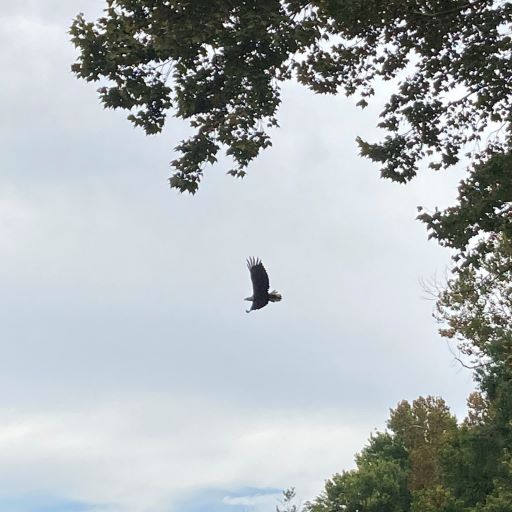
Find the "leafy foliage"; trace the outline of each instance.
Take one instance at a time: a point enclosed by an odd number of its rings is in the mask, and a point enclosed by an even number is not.
[[[437,485],[431,488],[427,488],[413,493],[413,501],[411,507],[411,512],[459,512],[463,507],[462,501],[454,497],[450,490],[448,490],[441,485]]]
[[[176,149],[183,155],[172,162],[175,171],[170,180],[171,187],[195,193],[205,163],[215,163],[220,146],[224,145],[236,164],[231,174],[243,177],[245,167],[270,141],[265,129],[277,124],[275,113],[279,104],[278,82],[290,77],[289,56],[297,51],[302,41],[311,41],[318,37],[318,28],[295,19],[302,9],[301,1],[283,4],[275,0],[255,0],[246,2],[198,0],[181,1],[147,0],[108,0],[105,15],[94,23],[88,23],[82,15],[77,16],[71,28],[72,40],[80,51],[79,61],[71,68],[80,77],[90,81],[106,78],[110,85],[100,89],[101,100],[106,107],[136,110],[128,117],[134,124],[142,127],[149,133],[159,132],[163,127],[167,110],[172,107],[177,117],[189,120],[196,133],[189,139],[181,142]]]
[[[425,398],[421,397],[410,404],[406,401],[401,402],[391,414],[388,426],[397,438],[401,439],[407,451],[411,470],[408,481],[409,490],[414,491],[429,488],[440,482],[440,454],[451,433],[456,432],[456,420],[450,413],[444,401],[440,398],[429,397]]]
[[[381,175],[403,183],[415,176],[421,159],[435,155],[429,165],[436,170],[456,164],[467,143],[477,141],[487,126],[501,122],[504,136],[492,139],[492,151],[509,147],[512,80],[510,27],[512,12],[510,1],[462,0],[418,2],[414,0],[214,0],[108,0],[104,15],[93,24],[78,14],[71,27],[72,40],[80,53],[72,70],[87,81],[107,81],[99,91],[105,107],[130,110],[129,120],[150,134],[161,131],[170,108],[175,116],[189,120],[196,133],[175,148],[182,154],[172,162],[174,172],[170,180],[171,187],[195,193],[206,163],[214,163],[223,146],[235,162],[230,174],[242,177],[249,162],[271,143],[267,129],[278,124],[276,115],[280,102],[280,83],[293,77],[317,93],[360,95],[359,105],[364,109],[379,80],[397,79],[396,90],[383,109],[379,126],[389,132],[382,143],[359,142],[362,154],[381,164]]]
[[[419,398],[411,403],[402,400],[390,414],[387,432],[371,437],[369,443],[356,458],[357,469],[337,475],[326,483],[325,491],[309,506],[309,512],[373,511],[364,498],[372,493],[364,486],[368,479],[367,473],[378,468],[387,475],[380,475],[380,483],[374,483],[373,492],[391,498],[381,510],[403,510],[410,512],[512,512],[512,243],[502,228],[500,215],[487,224],[490,245],[474,259],[468,258],[465,265],[457,271],[438,297],[436,316],[442,324],[441,334],[450,340],[456,340],[461,356],[470,359],[467,365],[473,370],[479,389],[468,397],[468,416],[459,424],[441,398]],[[389,493],[389,484],[383,489],[378,486],[386,482],[396,482],[396,467],[400,467],[406,494]],[[475,211],[482,212],[482,205],[475,202]],[[485,184],[482,190],[489,191]]]
[[[325,485],[325,490],[314,502],[306,504],[306,510],[310,512],[329,512],[333,511],[358,512],[363,510],[369,512],[403,512],[408,510],[409,494],[406,487],[406,472],[397,462],[378,459],[372,464],[360,464],[355,471],[346,471],[341,474],[333,476]]]
[[[510,449],[512,445],[512,437],[503,436],[504,423],[497,419],[495,407],[480,394],[470,396],[469,405],[474,414],[459,425],[441,398],[421,397],[411,403],[403,401],[391,412],[387,431],[371,437],[369,443],[356,457],[357,469],[335,475],[326,482],[324,491],[313,501],[305,505],[305,512],[365,512],[382,511],[425,512],[510,512],[512,490]]]
[[[483,382],[484,389],[491,393],[491,381],[503,381],[506,375],[512,376],[512,242],[504,235],[494,237],[489,242],[490,252],[477,264],[469,264],[458,272],[448,283],[446,289],[440,293],[437,305],[436,317],[442,325],[441,334],[450,340],[455,340],[461,353],[469,358],[476,371],[477,378]]]
[[[512,240],[512,153],[495,152],[487,160],[478,162],[472,169],[469,177],[460,183],[458,204],[443,211],[437,211],[432,214],[424,213],[419,215],[420,220],[426,223],[432,238],[436,238],[440,244],[456,250],[455,260],[459,262],[461,267],[469,266],[476,267],[490,265],[485,256],[493,253],[498,246],[503,247],[507,240]]]
[[[512,512],[512,457],[508,454],[501,463],[502,467],[501,475],[494,482],[494,488],[492,493],[488,497],[484,506],[482,507],[481,512]]]
[[[317,499],[305,506],[308,512],[333,512],[344,511],[348,512],[393,511],[401,512],[421,510],[418,506],[427,503],[438,503],[447,492],[441,492],[438,483],[440,479],[439,469],[441,448],[456,428],[456,422],[441,399],[429,397],[416,400],[412,405],[405,401],[401,402],[391,414],[388,424],[389,431],[373,435],[368,444],[356,458],[357,469],[336,475],[326,482],[325,489]]]

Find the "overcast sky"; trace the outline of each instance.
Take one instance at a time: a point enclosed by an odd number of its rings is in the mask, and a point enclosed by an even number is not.
[[[358,157],[355,136],[376,140],[380,135],[374,128],[386,91],[380,91],[373,106],[361,112],[350,99],[316,96],[295,84],[286,85],[273,147],[252,164],[244,181],[225,176],[230,164],[225,161],[208,170],[197,196],[180,195],[167,187],[174,147],[189,132],[186,125],[170,118],[164,134],[149,138],[126,122],[124,112],[105,111],[99,104],[95,86],[76,80],[69,71],[75,55],[66,30],[78,11],[94,20],[104,4],[104,0],[0,0],[0,63],[4,74],[0,84],[0,351],[0,509],[12,512],[200,512],[272,512],[281,489],[294,485],[301,500],[314,498],[331,474],[353,467],[353,457],[375,428],[383,429],[390,409],[402,400],[430,394],[443,396],[459,418],[465,414],[465,399],[473,386],[470,375],[455,364],[431,317],[433,304],[426,299],[419,280],[444,274],[450,255],[427,238],[424,227],[415,219],[417,206],[444,206],[453,202],[460,173],[422,173],[411,185],[401,186],[380,179],[375,165]],[[243,299],[252,292],[244,258],[261,257],[283,301],[246,316]]]

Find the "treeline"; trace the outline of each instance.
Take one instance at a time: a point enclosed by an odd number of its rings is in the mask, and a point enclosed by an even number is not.
[[[442,398],[420,397],[411,404],[405,401],[401,403],[391,413],[386,432],[372,435],[368,443],[356,457],[357,468],[337,474],[327,481],[324,490],[314,501],[307,503],[304,509],[311,512],[489,512],[510,512],[512,508],[512,451],[511,400],[503,394],[498,400],[490,401],[478,391],[468,398],[469,416],[459,425]],[[503,401],[508,402],[508,409],[504,408]]]
[[[473,251],[474,258],[465,260],[444,289],[438,293],[436,316],[441,325],[440,333],[454,344],[460,362],[473,372],[478,389],[468,397],[468,415],[461,423],[457,422],[442,398],[421,397],[411,403],[403,401],[391,412],[386,431],[371,436],[368,443],[356,457],[357,469],[336,474],[326,482],[324,492],[303,508],[311,512],[512,512],[512,243],[506,232],[498,230],[495,222],[492,234],[486,240],[486,251]],[[508,214],[504,212],[498,224],[505,226]]]

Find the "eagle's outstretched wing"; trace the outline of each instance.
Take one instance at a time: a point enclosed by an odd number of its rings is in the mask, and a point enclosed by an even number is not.
[[[249,258],[247,261],[247,265],[250,272],[253,288],[253,304],[252,309],[258,309],[264,306],[268,303],[269,277],[261,261],[256,258]]]

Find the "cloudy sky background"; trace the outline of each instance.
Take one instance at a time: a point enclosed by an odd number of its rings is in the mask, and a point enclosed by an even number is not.
[[[419,280],[443,274],[450,255],[426,238],[424,227],[415,220],[416,206],[444,206],[453,202],[461,172],[425,173],[405,187],[380,180],[375,165],[357,156],[356,134],[374,140],[380,136],[374,127],[386,90],[381,90],[373,106],[361,112],[349,99],[316,96],[293,84],[286,85],[273,147],[254,163],[244,181],[225,176],[228,161],[209,169],[196,197],[179,195],[166,184],[173,147],[189,132],[186,125],[170,118],[164,134],[149,138],[126,122],[124,113],[102,110],[93,85],[77,81],[68,70],[76,55],[66,35],[72,17],[82,10],[90,20],[99,15],[104,0],[0,0],[0,61],[4,77],[0,84],[0,283],[0,509],[15,512],[202,512],[272,512],[281,489],[294,485],[302,501],[316,496],[328,476],[353,466],[353,458],[374,428],[383,429],[390,407],[423,394],[442,395],[460,418],[465,414],[465,398],[472,387],[471,376],[455,364],[431,317],[433,304],[426,299]],[[250,282],[244,259],[251,255],[261,257],[284,301],[247,316],[242,298],[250,294]]]

